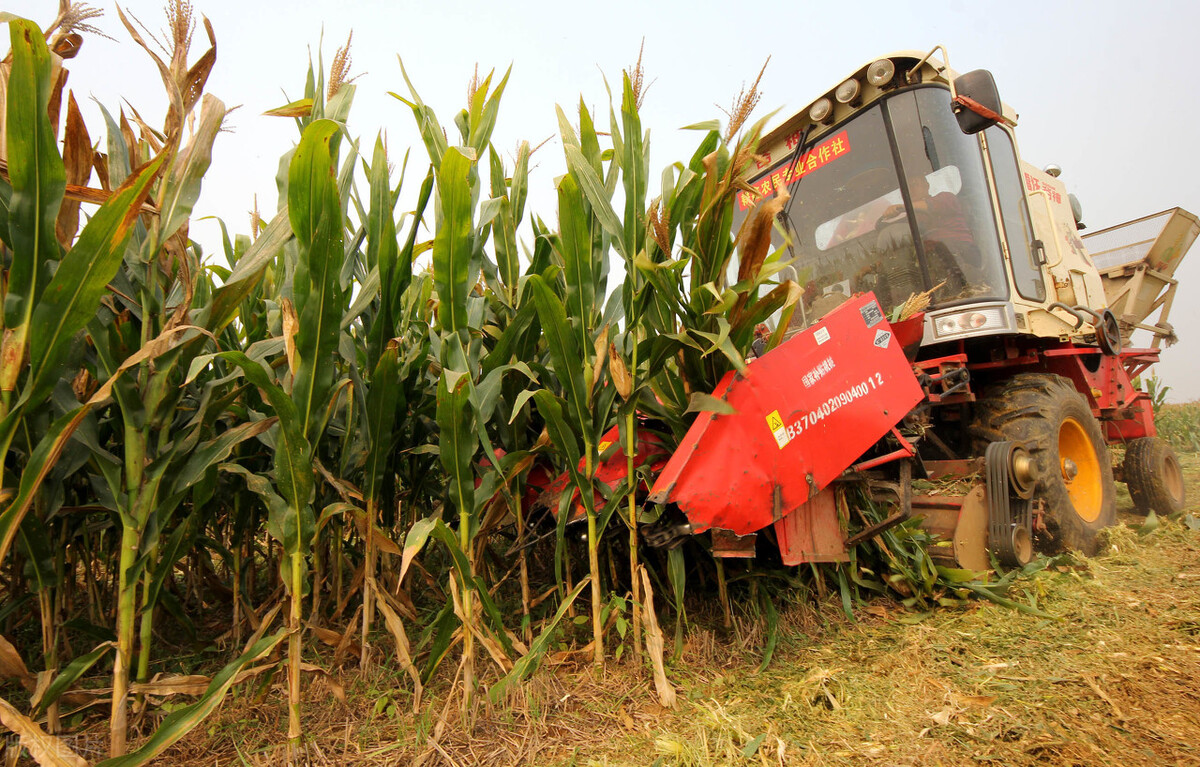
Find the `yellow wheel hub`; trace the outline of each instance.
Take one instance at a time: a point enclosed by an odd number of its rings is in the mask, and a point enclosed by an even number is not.
[[[1058,452],[1062,477],[1075,513],[1086,522],[1094,522],[1100,517],[1103,504],[1103,487],[1101,471],[1095,448],[1082,424],[1074,418],[1066,418],[1059,429]]]

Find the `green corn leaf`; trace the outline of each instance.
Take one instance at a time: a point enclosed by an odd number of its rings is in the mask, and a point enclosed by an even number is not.
[[[439,381],[437,395],[437,420],[439,428],[438,439],[441,461],[448,478],[450,500],[457,510],[462,521],[470,519],[474,512],[474,473],[471,465],[478,443],[475,435],[473,421],[473,410],[470,405],[471,380],[467,375],[459,375],[453,379],[451,371],[444,371]],[[463,529],[459,534],[466,540],[467,530]]]
[[[737,412],[727,401],[702,392],[692,392],[685,413],[698,412],[713,412],[722,415],[736,415]]]
[[[55,702],[78,680],[115,648],[115,642],[104,642],[92,651],[72,660],[69,664],[58,673],[39,699],[30,702],[34,707],[34,716],[39,717]]]
[[[493,239],[500,278],[506,290],[506,298],[509,305],[514,305],[517,294],[517,289],[520,277],[520,267],[517,244],[516,228],[519,222],[515,217],[512,204],[506,196],[500,199],[500,209],[493,230]]]
[[[1055,616],[1049,614],[1025,604],[1011,600],[999,595],[995,589],[976,583],[970,582],[962,585],[967,589],[977,595],[1002,606],[1045,619],[1058,620]]]
[[[337,145],[341,134],[339,126],[331,120],[316,120],[306,128],[288,166],[288,209],[293,231],[302,247],[310,245],[328,206],[329,200],[335,197],[337,183],[335,162]]]
[[[472,205],[470,176],[475,160],[473,150],[453,146],[447,150],[437,174],[437,183],[440,200],[440,221],[434,238],[432,256],[434,278],[439,300],[438,319],[444,332],[455,332],[468,327],[468,292],[472,286],[471,264],[473,249]]]
[[[403,394],[399,379],[399,344],[393,341],[388,344],[375,367],[367,395],[366,411],[368,432],[370,440],[364,473],[364,498],[378,506],[383,504],[383,488],[385,484],[385,471],[393,451],[393,429],[396,413]]]
[[[43,593],[46,589],[54,587],[57,581],[55,569],[54,554],[50,547],[52,539],[41,520],[35,515],[27,515],[20,525],[18,536],[23,555],[26,560],[26,577],[30,581],[35,593]]]
[[[272,381],[264,367],[241,352],[222,352],[215,356],[237,366],[249,381],[262,392],[279,418],[279,428],[276,432],[274,464],[276,485],[286,504],[294,509],[299,510],[310,505],[313,488],[313,466],[311,458],[311,448],[303,433],[299,414],[296,406],[277,384]]]
[[[110,281],[120,267],[132,227],[137,220],[152,183],[162,168],[166,156],[161,154],[132,175],[95,214],[83,229],[75,245],[63,259],[33,312],[30,349],[31,371],[26,397],[33,404],[48,395],[61,374],[60,367],[69,351],[72,338],[94,315]]]
[[[414,212],[407,240],[398,257],[396,271],[393,277],[391,289],[392,293],[391,305],[393,309],[393,326],[399,326],[403,310],[403,294],[412,282],[414,256],[418,253],[416,241],[424,212],[431,197],[435,177],[432,164],[423,182],[419,192],[417,205]]]
[[[273,426],[277,421],[276,416],[239,424],[228,429],[215,438],[198,445],[195,449],[188,452],[186,462],[170,477],[171,489],[168,495],[184,492],[203,479],[209,468],[227,459],[235,447],[244,441],[263,433]]]
[[[97,101],[97,106],[100,110],[106,125],[107,139],[106,146],[108,159],[107,164],[109,183],[113,186],[119,186],[124,183],[132,168],[130,153],[134,149],[127,145],[118,123],[103,105]]]
[[[570,193],[576,195],[581,191],[602,227],[612,238],[614,246],[621,255],[628,258],[631,254],[626,250],[624,236],[624,226],[617,216],[610,201],[609,196],[596,173],[579,148],[567,144],[565,148],[568,167],[571,173],[562,180],[571,179]],[[563,223],[563,182],[559,183],[560,226],[566,236],[567,223]],[[586,236],[586,252],[589,260],[591,256],[590,231]],[[574,215],[583,216],[581,203],[578,212],[571,210]],[[576,223],[571,226],[573,233],[581,225]],[[581,227],[586,231],[586,216]]]
[[[579,104],[579,137],[580,141],[578,149],[586,160],[594,175],[598,178],[603,175],[602,152],[592,116],[581,96]],[[613,135],[612,139],[615,145],[619,144],[620,139],[619,135]]]
[[[748,742],[742,749],[742,756],[746,759],[751,759],[756,755],[767,737],[768,733],[763,733]],[[773,605],[769,609],[774,610]]]
[[[288,592],[292,593],[293,575],[293,562],[299,560],[303,587],[307,589],[306,574],[307,565],[305,557],[317,530],[317,521],[310,503],[299,507],[291,504],[278,494],[268,478],[253,472],[238,464],[227,463],[219,466],[224,471],[242,476],[248,489],[260,497],[267,509],[267,532],[273,538],[279,541],[286,555],[279,557],[279,567],[280,577]]]
[[[497,367],[513,362],[523,348],[529,334],[538,332],[534,322],[537,316],[535,306],[531,301],[522,304],[501,334],[492,350],[481,362],[481,376],[485,378]]]
[[[522,141],[518,147],[516,164],[512,175],[509,194],[512,206],[514,220],[518,225],[523,220],[528,184],[529,161],[531,152],[528,142]]]
[[[545,624],[524,655],[515,663],[511,671],[491,686],[488,693],[489,699],[494,703],[501,701],[509,688],[515,684],[520,684],[534,672],[557,635],[557,627],[583,589],[590,583],[590,576],[580,581],[560,603],[554,615],[549,622]]]
[[[47,112],[52,89],[51,58],[42,33],[32,21],[14,18],[10,23],[12,67],[8,78],[6,101],[6,137],[8,172],[12,190],[9,211],[9,233],[13,253],[8,275],[4,312],[6,333],[4,358],[0,362],[0,384],[9,391],[14,388],[28,338],[39,334],[31,329],[32,316],[48,280],[52,264],[60,259],[61,251],[54,231],[66,184],[65,170]]]
[[[318,437],[320,417],[328,400],[335,373],[344,299],[339,277],[344,257],[342,238],[342,218],[335,176],[337,139],[340,135],[340,127],[331,120],[317,120],[306,128],[289,167],[288,195],[291,224],[299,245],[299,256],[293,280],[293,292],[299,323],[295,341],[296,361],[292,393],[305,438],[315,442]]]
[[[209,716],[221,703],[243,669],[268,655],[289,634],[285,628],[272,635],[260,639],[238,658],[224,667],[213,678],[204,694],[194,703],[168,714],[149,739],[137,750],[127,755],[102,761],[96,767],[139,767],[149,762],[184,737]]]
[[[541,389],[534,393],[533,399],[550,435],[551,440],[563,455],[573,487],[579,489],[581,502],[589,513],[594,512],[594,495],[587,477],[580,471],[581,454],[577,435],[565,419],[560,401],[549,390]],[[560,509],[560,520],[565,518]]]
[[[441,520],[435,516],[428,516],[413,523],[405,537],[402,553],[401,565],[397,582],[403,582],[406,573],[415,557],[425,545],[431,532]]]
[[[289,219],[290,212],[287,205],[280,209],[253,243],[238,259],[231,274],[214,294],[211,306],[205,315],[196,319],[197,323],[215,332],[222,330],[233,318],[241,302],[251,295],[266,271],[293,236]]]
[[[192,550],[198,530],[198,514],[194,509],[184,522],[176,526],[164,544],[157,546],[158,562],[152,563],[150,574],[150,586],[144,595],[145,604],[152,606],[158,604],[158,598],[165,580],[174,572],[175,565]],[[160,519],[159,524],[165,525],[168,521]]]
[[[494,129],[501,99],[511,71],[511,64],[504,76],[478,112],[473,109],[470,131],[469,144],[480,155],[489,144],[492,133]],[[477,91],[476,100],[486,93],[486,87],[482,87]]]
[[[504,615],[490,595],[487,583],[480,577],[472,574],[472,568],[461,542],[444,522],[439,519],[430,533],[445,545],[452,558],[455,568],[464,583],[468,584],[475,593],[496,630],[492,633],[506,653],[514,652],[511,641],[504,629]]]
[[[42,435],[21,474],[17,494],[0,515],[0,562],[4,561],[38,489],[57,460],[69,439],[91,408],[89,403],[55,420]],[[10,416],[18,415],[21,411],[18,407]]]
[[[177,156],[172,168],[165,176],[165,194],[160,208],[158,240],[154,252],[187,222],[200,195],[203,177],[211,164],[213,143],[222,125],[226,111],[225,105],[218,99],[206,93],[202,98],[200,116],[192,140],[184,151]]]
[[[587,393],[584,383],[584,359],[568,324],[564,307],[540,276],[532,275],[527,279],[550,353],[553,369],[563,389],[573,424],[577,432],[582,433],[590,420],[587,404]]]
[[[591,222],[584,204],[584,196],[574,173],[568,173],[558,181],[558,223],[559,229],[558,250],[563,262],[563,274],[567,283],[566,304],[572,315],[585,328],[593,326],[596,310],[596,298],[600,264],[592,252],[592,233]],[[600,209],[593,206],[592,211],[597,214]],[[599,216],[602,223],[605,217]]]
[[[558,120],[561,141],[565,147],[580,147],[580,142],[574,128],[560,106],[556,105],[556,112]]]
[[[443,608],[430,623],[422,635],[422,639],[420,644],[424,644],[428,637],[432,637],[424,670],[422,674],[422,683],[428,684],[433,675],[449,650],[459,624],[458,619],[454,612],[452,596],[447,595],[446,602]]]
[[[648,142],[643,141],[641,121],[638,112],[637,100],[627,73],[623,78],[623,90],[621,112],[624,134],[622,157],[620,161],[625,194],[625,209],[623,238],[625,254],[636,254],[642,250],[645,236],[645,219],[648,170]]]
[[[397,265],[398,249],[394,215],[394,199],[389,183],[388,164],[386,151],[381,134],[377,139],[368,175],[370,192],[370,207],[367,217],[366,233],[368,266],[378,270],[380,307],[371,329],[368,350],[368,360],[378,360],[385,345],[395,334],[391,303],[393,299],[392,284]],[[367,291],[364,286],[362,293],[370,295]]]
[[[491,198],[494,200],[507,196],[508,192],[508,188],[506,176],[502,160],[499,155],[494,146],[488,145],[489,170],[489,174]]]
[[[686,590],[686,564],[681,546],[668,551],[668,575],[673,595],[673,602],[676,613],[675,638],[674,657],[678,658],[683,648],[683,634],[686,617],[684,602]]]
[[[390,95],[408,105],[412,110],[428,152],[435,169],[440,169],[447,148],[446,134],[439,124],[433,110],[423,103],[416,91],[405,69],[402,59],[398,56],[401,72],[412,98],[412,102],[390,91]]]
[[[289,535],[289,530],[293,528],[288,523],[289,505],[276,491],[268,477],[254,472],[240,464],[227,463],[219,465],[221,470],[241,476],[249,490],[259,496],[268,511],[267,530],[272,537],[284,544],[286,550],[289,544],[285,540]],[[292,542],[292,550],[296,547],[294,536]],[[290,582],[284,578],[285,583]]]

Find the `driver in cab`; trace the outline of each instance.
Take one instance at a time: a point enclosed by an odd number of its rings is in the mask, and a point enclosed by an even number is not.
[[[907,175],[906,181],[922,240],[928,246],[938,243],[942,244],[954,255],[960,257],[966,256],[975,248],[973,238],[958,198],[947,190],[931,196],[928,178],[920,172]],[[878,227],[901,222],[907,217],[904,204],[896,204],[888,207],[879,218]]]

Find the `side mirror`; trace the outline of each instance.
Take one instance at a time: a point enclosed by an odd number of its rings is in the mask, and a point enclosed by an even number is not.
[[[965,134],[974,134],[984,130],[1001,121],[1003,108],[993,76],[988,70],[979,69],[961,75],[953,81],[956,95],[953,109],[960,128]]]

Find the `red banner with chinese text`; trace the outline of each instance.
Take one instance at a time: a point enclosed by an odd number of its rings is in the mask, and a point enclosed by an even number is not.
[[[851,149],[847,132],[843,131],[810,150],[795,161],[794,165],[790,160],[752,183],[755,192],[742,191],[738,196],[738,205],[740,210],[745,210],[775,190],[788,186],[808,174],[849,153]]]

